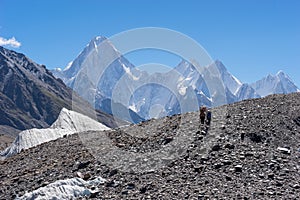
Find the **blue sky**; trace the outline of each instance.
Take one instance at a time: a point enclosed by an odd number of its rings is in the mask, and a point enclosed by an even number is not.
[[[22,45],[18,48],[10,48],[23,53],[40,64],[44,64],[49,68],[59,67],[64,68],[69,62],[73,60],[92,38],[99,35],[109,37],[120,32],[135,28],[146,27],[162,27],[172,29],[187,35],[201,44],[213,58],[221,60],[231,73],[238,77],[243,82],[252,82],[270,73],[274,74],[281,70],[285,71],[294,81],[300,87],[300,75],[299,71],[300,63],[300,1],[283,1],[270,0],[258,1],[254,0],[248,1],[203,1],[199,0],[191,1],[165,1],[107,0],[45,0],[41,1],[35,0],[24,0],[20,1],[14,0],[0,0],[0,39],[4,42],[12,43],[18,47],[17,40]],[[178,57],[148,52],[134,54],[128,56],[129,60],[136,65],[151,62],[156,62],[173,66],[178,64]]]

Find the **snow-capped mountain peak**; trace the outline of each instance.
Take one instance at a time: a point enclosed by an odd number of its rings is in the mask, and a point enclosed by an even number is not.
[[[283,70],[279,70],[276,75],[277,76],[287,76],[284,72]]]
[[[264,78],[250,85],[257,91],[255,92],[261,96],[266,96],[270,94],[285,94],[300,91],[299,89],[293,82],[288,75],[286,75],[281,69],[276,75],[272,75],[270,74]]]
[[[79,54],[74,61],[69,62],[67,66],[62,70],[58,68],[59,69],[54,69],[52,72],[55,76],[62,79],[66,84],[66,85],[71,86],[74,82],[75,77],[76,77],[84,64],[88,64],[92,65],[94,63],[84,63],[88,60],[95,62],[95,66],[99,65],[99,59],[103,59],[102,60],[113,57],[113,58],[117,58],[121,56],[120,52],[118,52],[111,42],[105,37],[103,36],[98,36],[93,38]]]
[[[184,99],[196,96],[199,105],[215,106],[221,105],[249,98],[254,98],[266,95],[265,94],[289,91],[298,91],[293,89],[292,82],[281,70],[275,77],[271,75],[266,78],[260,85],[244,84],[227,70],[224,64],[219,59],[208,66],[200,66],[196,62],[183,60],[172,70],[166,73],[162,73],[151,75],[137,69],[119,52],[109,40],[104,37],[100,36],[92,39],[86,47],[72,63],[72,64],[59,74],[55,74],[59,78],[61,74],[64,82],[97,108],[112,115],[112,104],[124,105],[125,110],[130,109],[135,112],[144,119],[148,119],[154,116],[158,113],[149,114],[149,110],[157,110],[156,108],[162,108],[163,115],[171,115],[181,112],[179,103],[177,97]],[[85,73],[83,75],[80,70],[90,67],[92,74]],[[79,76],[79,88],[73,85],[75,81],[77,82]],[[101,77],[97,77],[99,73],[95,73],[95,70],[101,70]],[[278,85],[277,88],[269,88],[269,85]],[[133,94],[129,101],[127,98],[128,94]],[[163,89],[162,85],[167,86],[170,90]],[[138,89],[135,87],[147,85]],[[117,98],[113,97],[113,93],[116,94]],[[197,110],[199,106],[194,106]],[[186,110],[192,111],[191,108]],[[119,81],[123,81],[121,85]]]
[[[221,73],[226,73],[227,71],[227,69],[221,61],[217,59],[214,63]]]
[[[239,101],[251,98],[258,98],[260,97],[256,92],[250,85],[245,83],[246,84],[242,84],[242,85],[238,90],[236,94],[237,98]]]
[[[284,80],[288,80],[292,82],[291,78],[285,73],[281,70],[277,72],[276,77],[280,78],[279,79],[283,81]]]
[[[92,41],[97,42],[98,43],[103,41],[107,39],[105,36],[97,36],[93,38]]]
[[[229,73],[227,69],[221,61],[217,60],[209,67],[216,67],[218,70],[220,74],[222,81],[223,82],[225,87],[228,88],[231,93],[235,95],[238,91],[239,89],[242,85],[241,81],[239,80],[234,76],[230,73]]]
[[[66,71],[72,66],[73,62],[72,60],[71,62],[69,62],[67,66],[62,70],[65,71]],[[59,69],[58,67],[57,69],[61,71],[60,67]]]

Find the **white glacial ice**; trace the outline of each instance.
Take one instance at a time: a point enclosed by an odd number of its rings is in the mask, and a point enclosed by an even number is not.
[[[22,150],[27,149],[52,140],[55,140],[64,136],[84,131],[93,130],[109,130],[110,128],[82,114],[72,111],[63,108],[60,113],[56,121],[48,128],[42,129],[38,129],[34,128],[20,132],[12,144],[8,147],[2,152],[0,154],[3,157],[8,157],[18,153]]]
[[[59,180],[52,183],[43,187],[37,189],[33,191],[25,193],[23,196],[15,198],[17,199],[15,200],[24,200],[33,199],[38,200],[59,199],[75,199],[81,197],[87,197],[91,195],[93,193],[97,192],[97,191],[89,189],[100,184],[103,184],[106,180],[100,177],[96,177],[98,178],[88,181],[86,181],[80,178],[74,178],[63,180]]]

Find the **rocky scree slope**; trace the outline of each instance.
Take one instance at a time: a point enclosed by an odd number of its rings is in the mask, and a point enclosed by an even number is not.
[[[287,95],[272,95],[265,98],[248,100],[229,105],[213,108],[213,120],[210,128],[199,127],[199,113],[195,112],[149,121],[115,130],[102,132],[86,132],[87,138],[91,134],[92,142],[96,143],[96,134],[100,136],[104,134],[110,136],[118,148],[130,151],[146,152],[158,149],[169,143],[174,142],[177,135],[189,133],[193,136],[191,142],[181,156],[158,170],[150,170],[146,172],[124,172],[111,165],[95,159],[86,146],[82,144],[81,134],[59,139],[24,151],[17,155],[0,162],[0,196],[3,200],[23,195],[26,191],[30,191],[58,180],[81,175],[86,179],[91,179],[100,176],[108,180],[104,184],[97,186],[98,192],[86,198],[117,199],[205,199],[216,198],[231,199],[235,198],[252,199],[296,199],[300,197],[300,159],[299,145],[300,137],[300,92]],[[128,133],[148,130],[151,136],[143,139],[131,137]]]

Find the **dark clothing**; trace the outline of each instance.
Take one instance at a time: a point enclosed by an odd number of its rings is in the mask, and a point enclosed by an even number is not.
[[[211,117],[212,117],[211,111],[208,111],[206,116],[207,120],[207,125],[210,125],[211,121]]]
[[[243,131],[241,134],[241,141],[244,141],[245,133]]]
[[[206,117],[205,111],[206,113],[206,107],[201,107],[200,110],[200,118],[201,124],[204,124],[205,120],[205,115]]]
[[[205,115],[201,116],[200,114],[200,118],[201,124],[204,124],[205,120]]]

